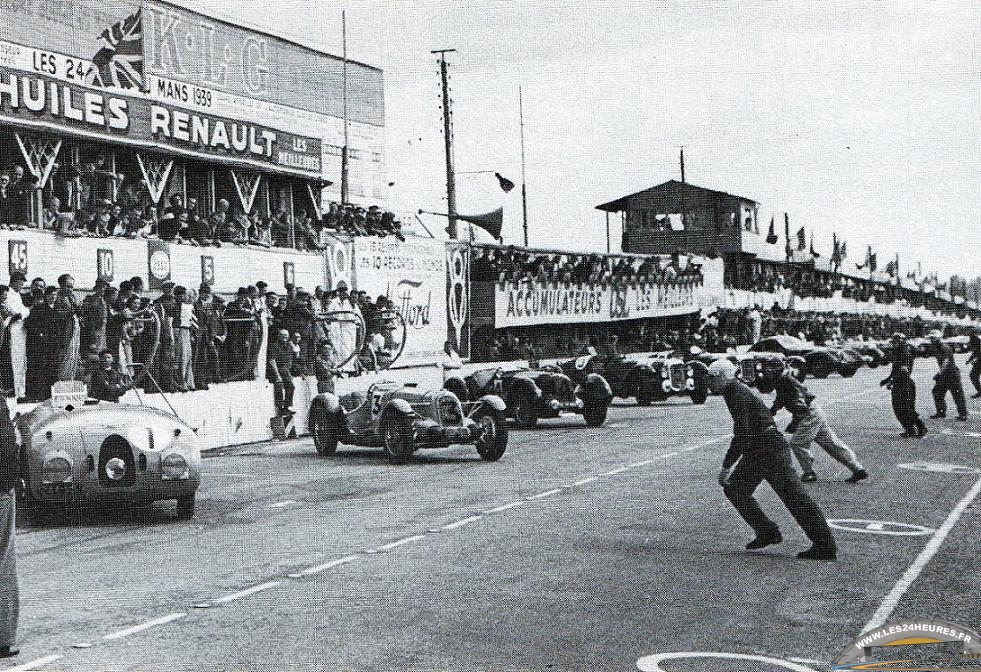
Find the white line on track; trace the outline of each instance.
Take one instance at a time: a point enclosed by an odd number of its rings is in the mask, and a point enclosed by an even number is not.
[[[424,535],[415,535],[410,537],[406,538],[380,546],[376,549],[379,551],[391,550],[399,547],[425,538]]]
[[[630,467],[621,467],[605,472],[601,473],[600,476],[610,476],[619,474],[628,471]]]
[[[599,477],[593,476],[576,481],[571,485],[575,486],[580,486],[597,481]]]
[[[352,562],[360,558],[360,555],[351,555],[326,562],[306,569],[299,572],[304,576],[310,576],[338,566]]]
[[[225,604],[251,595],[281,585],[281,581],[272,581],[254,586],[239,592],[227,595],[214,600],[212,604],[216,605],[221,604]]]
[[[40,658],[9,668],[4,669],[2,672],[25,672],[29,670],[34,670],[62,658],[62,655],[54,654]]]
[[[530,501],[541,499],[560,493],[562,490],[561,488],[558,488],[550,490],[527,497],[526,499]]]
[[[295,500],[286,500],[271,504],[267,508],[273,509],[284,508],[290,505],[299,503]]]
[[[483,512],[485,514],[490,514],[497,513],[522,506],[523,502],[519,501],[515,501],[510,503],[489,509]]]
[[[177,612],[142,623],[104,636],[104,640],[114,640],[138,633],[153,627],[166,624],[177,620],[186,616],[185,612]]]
[[[484,517],[480,515],[476,515],[451,523],[450,523],[441,527],[442,530],[451,530],[460,528],[467,524],[481,520]]]
[[[864,633],[876,629],[884,624],[898,605],[900,601],[930,561],[939,550],[948,535],[965,511],[981,493],[981,480],[978,480],[967,493],[955,506],[949,515],[914,561],[883,600],[876,612],[860,632]]]

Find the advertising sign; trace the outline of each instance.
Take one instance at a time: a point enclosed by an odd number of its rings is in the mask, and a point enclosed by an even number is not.
[[[148,239],[148,265],[149,289],[160,289],[164,282],[171,280],[171,262],[169,245],[166,241],[154,239]]]
[[[380,295],[387,296],[404,319],[407,333],[405,349],[399,361],[406,363],[431,362],[441,355],[447,335],[447,306],[446,249],[443,241],[423,239],[408,239],[405,243],[392,238],[356,238],[353,244],[356,289],[366,291],[373,300]]]
[[[643,285],[614,287],[600,284],[566,285],[551,283],[508,283],[495,285],[495,328],[529,325],[601,322],[680,315],[699,311],[703,284],[692,281],[674,283],[654,283]]]
[[[34,125],[39,123],[163,147],[174,147],[200,155],[220,156],[255,163],[271,164],[317,175],[321,172],[321,140],[265,127],[259,119],[255,123],[230,120],[201,113],[193,113],[142,98],[93,88],[0,67],[0,116]]]

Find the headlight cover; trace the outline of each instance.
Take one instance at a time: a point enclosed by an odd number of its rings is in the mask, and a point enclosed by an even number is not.
[[[189,465],[187,461],[181,453],[172,452],[163,457],[161,464],[161,476],[162,480],[181,480],[188,479],[190,475]]]
[[[43,463],[41,472],[42,482],[46,484],[71,482],[73,478],[71,461],[65,457],[59,456],[55,456],[48,459]]]
[[[126,463],[120,457],[113,457],[105,464],[105,471],[108,478],[113,481],[121,481],[126,475]]]

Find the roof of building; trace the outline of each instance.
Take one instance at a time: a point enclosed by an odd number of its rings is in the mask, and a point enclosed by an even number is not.
[[[695,185],[674,180],[670,180],[663,183],[633,193],[619,198],[613,201],[596,206],[596,209],[611,212],[618,212],[625,209],[627,202],[630,198],[644,194],[678,186],[683,186],[687,189],[696,192],[729,198],[733,198],[749,202],[755,204],[759,203],[751,198],[736,195]]]

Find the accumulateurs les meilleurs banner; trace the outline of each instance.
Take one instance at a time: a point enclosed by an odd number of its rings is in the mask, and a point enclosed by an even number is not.
[[[353,242],[354,273],[357,289],[366,291],[373,300],[383,294],[392,301],[406,323],[406,346],[399,363],[419,363],[436,361],[441,355],[447,335],[447,278],[445,241],[409,238],[404,242],[391,238],[356,238]]]
[[[681,315],[698,311],[703,301],[703,284],[691,282],[655,284],[616,287],[602,284],[566,285],[551,283],[528,282],[510,283],[495,286],[495,328],[555,324],[600,322]]]

